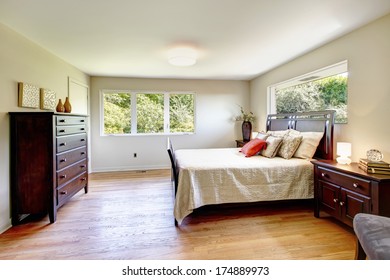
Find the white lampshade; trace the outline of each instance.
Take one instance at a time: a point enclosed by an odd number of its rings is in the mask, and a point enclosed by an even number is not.
[[[349,158],[351,155],[351,143],[343,142],[338,142],[337,145],[337,155],[340,156],[336,159],[338,163],[345,164],[349,164],[351,163],[351,159]]]

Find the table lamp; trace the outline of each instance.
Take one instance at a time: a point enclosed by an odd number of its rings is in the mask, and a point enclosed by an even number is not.
[[[351,143],[343,142],[337,142],[337,155],[340,156],[336,159],[338,163],[343,164],[349,164],[351,163],[351,159],[349,158],[351,155]]]

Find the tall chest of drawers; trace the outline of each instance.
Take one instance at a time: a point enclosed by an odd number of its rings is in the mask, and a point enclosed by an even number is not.
[[[87,136],[87,116],[68,114],[59,114],[51,112],[10,112],[10,147],[11,183],[12,225],[18,224],[26,217],[30,215],[42,215],[49,214],[50,223],[56,222],[58,208],[65,204],[71,197],[84,188],[86,194],[88,190],[88,159]]]

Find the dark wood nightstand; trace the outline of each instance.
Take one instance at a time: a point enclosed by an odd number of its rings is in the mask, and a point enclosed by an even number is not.
[[[242,147],[247,143],[250,141],[239,140],[235,140],[236,142],[236,146],[238,147]]]
[[[320,218],[320,211],[324,211],[347,225],[352,226],[354,216],[358,213],[370,213],[390,217],[390,176],[386,175],[380,175],[367,173],[358,167],[358,163],[352,163],[348,165],[339,164],[335,161],[327,160],[313,160],[314,168],[314,195],[315,203],[314,216]]]

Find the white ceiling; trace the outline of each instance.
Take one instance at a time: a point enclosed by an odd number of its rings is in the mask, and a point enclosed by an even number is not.
[[[208,79],[239,79],[248,80],[330,41],[373,20],[390,13],[390,0],[143,0],[0,0],[0,22],[26,37],[89,75],[100,76],[173,78]],[[171,66],[167,61],[169,49],[178,45],[194,46],[198,53],[198,61],[194,66],[188,67]]]

